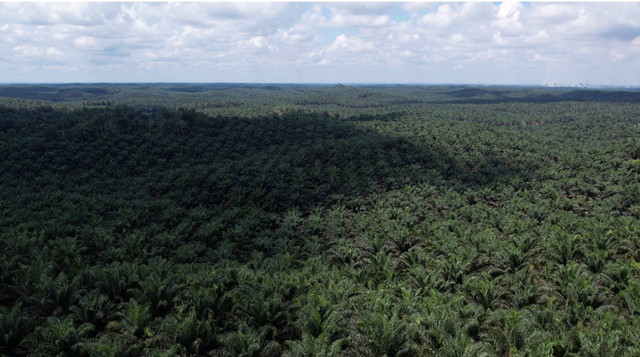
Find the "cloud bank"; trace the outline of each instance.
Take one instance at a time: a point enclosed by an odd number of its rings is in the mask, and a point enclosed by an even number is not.
[[[269,82],[446,83],[534,84],[544,82],[640,85],[640,3],[528,3],[491,3],[208,3],[0,3],[0,82],[148,82],[186,81],[193,82]]]

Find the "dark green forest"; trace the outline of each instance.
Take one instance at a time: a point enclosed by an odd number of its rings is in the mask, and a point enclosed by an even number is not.
[[[0,85],[0,356],[640,356],[640,91],[627,90],[591,90],[520,87],[188,84],[79,84],[71,85]]]

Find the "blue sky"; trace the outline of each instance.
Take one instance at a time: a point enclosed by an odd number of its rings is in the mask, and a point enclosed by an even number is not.
[[[350,83],[436,83],[537,84],[545,82],[640,86],[640,3],[378,3],[87,3],[70,3],[0,3],[0,82],[209,82]]]

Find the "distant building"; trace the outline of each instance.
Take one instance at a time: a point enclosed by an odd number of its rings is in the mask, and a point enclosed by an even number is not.
[[[543,82],[542,81],[541,86],[548,87],[560,87],[579,88],[587,88],[589,87],[588,83],[567,84],[563,84],[556,82]]]

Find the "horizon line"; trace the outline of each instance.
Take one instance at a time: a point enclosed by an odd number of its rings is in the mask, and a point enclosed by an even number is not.
[[[126,81],[120,82],[116,81],[110,82],[103,81],[89,82],[74,81],[62,82],[55,81],[47,82],[37,82],[0,82],[0,86],[13,85],[122,85],[153,84],[157,85],[168,84],[210,85],[214,84],[221,85],[280,85],[284,86],[291,85],[309,85],[326,86],[339,85],[362,86],[469,86],[491,86],[520,87],[566,88],[582,88],[597,87],[620,88],[640,88],[640,85],[604,84],[591,84],[586,82],[570,83],[547,82],[526,84],[516,83],[511,84],[503,83],[448,83],[444,82],[440,83],[430,82],[207,82],[185,81]]]

